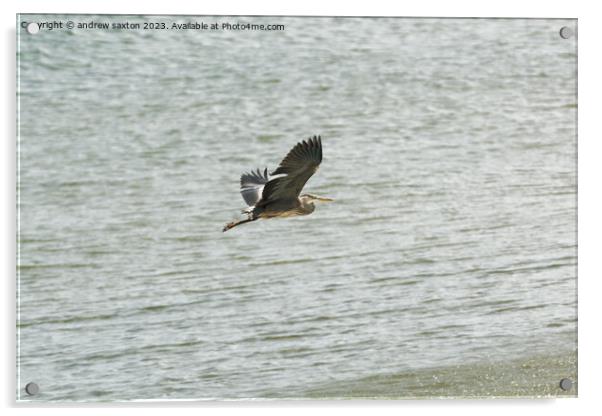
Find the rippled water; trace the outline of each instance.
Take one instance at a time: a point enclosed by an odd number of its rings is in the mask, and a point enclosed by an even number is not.
[[[574,20],[296,18],[24,16],[22,20],[137,22],[238,21],[285,24],[284,32],[52,30],[32,36],[19,30],[19,393],[19,398],[47,401],[269,397],[380,397],[560,395],[559,377],[576,378],[576,40],[559,38],[560,26],[577,27]],[[237,181],[242,170],[275,166],[295,143],[314,134],[322,135],[325,159],[306,189],[335,199],[306,217],[255,222],[223,234],[220,229],[243,208]],[[40,395],[23,397],[21,388],[31,380],[40,384]]]

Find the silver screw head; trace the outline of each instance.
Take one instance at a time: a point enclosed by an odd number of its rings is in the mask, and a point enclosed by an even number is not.
[[[567,378],[563,378],[562,380],[561,378],[559,385],[562,390],[567,391],[571,389],[573,384],[571,380]]]
[[[31,395],[36,395],[39,391],[39,387],[36,383],[32,382],[30,382],[25,386],[25,390],[28,395],[33,396]]]
[[[40,28],[38,24],[34,22],[29,22],[31,23],[27,24],[26,29],[29,34],[36,34],[39,32]]]
[[[574,34],[572,29],[568,27],[564,26],[566,27],[562,27],[559,32],[561,38],[566,39],[568,39],[572,37],[573,35]]]

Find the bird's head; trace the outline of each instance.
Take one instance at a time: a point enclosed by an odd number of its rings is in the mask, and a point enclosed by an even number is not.
[[[303,194],[302,193],[301,198],[308,202],[317,202],[315,201],[324,202],[331,202],[335,200],[333,199],[319,196],[311,194]]]

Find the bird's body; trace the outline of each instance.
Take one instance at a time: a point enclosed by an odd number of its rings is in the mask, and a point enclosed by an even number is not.
[[[269,175],[266,168],[263,172],[257,170],[241,175],[241,195],[249,207],[242,212],[248,215],[247,219],[229,223],[223,228],[224,232],[240,224],[253,221],[262,218],[281,218],[311,214],[315,209],[314,201],[331,201],[331,199],[308,194],[300,195],[301,190],[307,181],[317,170],[322,160],[322,149],[321,138],[315,136],[307,141],[300,142],[290,151],[280,164],[278,168]]]
[[[255,207],[253,211],[254,215],[261,218],[268,218],[279,217],[283,218],[288,217],[311,214],[315,209],[315,205],[304,196],[298,198],[295,200],[278,200],[271,203],[264,207]]]

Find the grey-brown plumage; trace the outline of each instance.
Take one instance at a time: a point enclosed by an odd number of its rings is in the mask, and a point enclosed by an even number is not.
[[[241,175],[241,195],[249,207],[242,211],[248,215],[247,219],[230,222],[223,228],[224,232],[240,224],[263,218],[286,217],[311,214],[315,209],[314,201],[332,201],[332,199],[309,194],[300,195],[301,191],[308,180],[317,170],[322,160],[322,145],[320,136],[314,136],[295,145],[282,161],[276,170],[268,174],[267,167],[262,173],[259,169]]]

